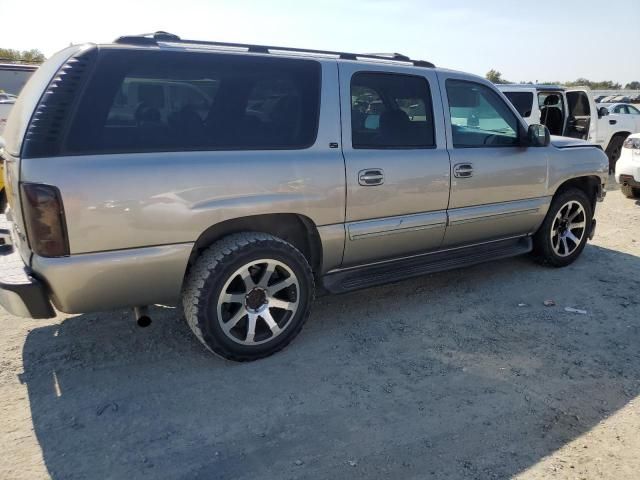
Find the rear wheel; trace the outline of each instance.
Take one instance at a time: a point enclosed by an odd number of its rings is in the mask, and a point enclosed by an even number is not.
[[[544,222],[534,236],[534,255],[540,263],[557,267],[561,267],[571,264],[581,253],[586,243],[592,219],[592,212],[591,203],[585,193],[578,189],[568,189],[558,194],[553,200]]]
[[[627,184],[622,184],[621,187],[621,192],[628,198],[636,198],[640,197],[640,188],[634,188]]]
[[[199,340],[211,351],[227,359],[237,361],[251,361],[268,356],[284,348],[300,331],[308,316],[314,293],[314,281],[310,266],[304,256],[293,246],[279,238],[264,233],[241,233],[231,235],[213,245],[200,256],[187,276],[183,296],[184,311],[189,325]]]

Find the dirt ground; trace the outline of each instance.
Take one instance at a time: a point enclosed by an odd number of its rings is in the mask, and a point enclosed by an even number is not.
[[[598,234],[575,264],[565,269],[541,268],[525,257],[433,275],[392,285],[317,300],[306,328],[286,350],[268,359],[250,364],[231,364],[208,354],[193,337],[176,309],[154,308],[151,328],[138,329],[128,310],[67,317],[46,321],[22,320],[2,313],[0,340],[0,479],[128,479],[132,478],[225,479],[362,478],[423,479],[429,478],[612,479],[640,477],[640,203],[624,198],[619,191],[610,191],[604,203],[597,206]],[[567,313],[565,307],[584,309],[588,314]],[[546,299],[554,299],[556,307],[544,307]]]

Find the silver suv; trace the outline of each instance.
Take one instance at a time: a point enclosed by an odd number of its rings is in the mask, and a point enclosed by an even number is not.
[[[147,320],[147,304],[182,305],[188,324],[207,349],[229,359],[245,361],[267,356],[286,346],[300,331],[308,315],[316,287],[336,293],[530,252],[543,263],[558,267],[573,263],[595,231],[595,202],[603,197],[609,162],[601,149],[580,140],[550,136],[543,125],[527,125],[503,95],[490,83],[476,76],[442,69],[399,55],[369,55],[184,40],[161,31],[151,35],[121,37],[112,44],[72,46],[51,57],[33,76],[16,102],[5,132],[3,153],[9,206],[6,239],[11,244],[0,274],[0,302],[12,314],[37,318],[53,317],[56,311],[75,313],[134,306],[141,322]]]

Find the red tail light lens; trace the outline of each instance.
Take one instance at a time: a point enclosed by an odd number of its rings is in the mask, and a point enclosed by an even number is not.
[[[36,254],[46,257],[59,257],[69,255],[69,250],[63,206],[59,191],[56,187],[40,184],[22,183],[21,187],[22,191],[22,203],[27,235],[31,248]]]

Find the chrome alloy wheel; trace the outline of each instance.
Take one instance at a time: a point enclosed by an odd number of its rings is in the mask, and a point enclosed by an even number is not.
[[[284,263],[271,259],[261,259],[249,263],[236,270],[224,284],[217,302],[217,316],[219,324],[226,336],[235,342],[247,346],[255,346],[269,341],[280,335],[287,327],[297,311],[299,303],[300,293],[299,281],[293,271]]]
[[[586,232],[586,213],[584,207],[577,201],[571,200],[560,208],[554,219],[551,230],[551,242],[553,250],[558,256],[563,257],[571,255],[579,246]]]

